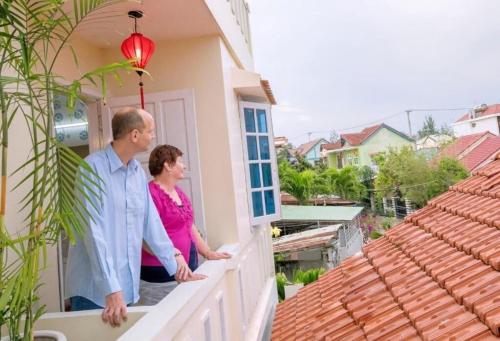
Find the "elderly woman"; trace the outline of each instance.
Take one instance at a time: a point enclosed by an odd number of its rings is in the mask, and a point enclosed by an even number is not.
[[[212,251],[203,239],[194,224],[193,211],[190,200],[182,190],[176,185],[184,176],[185,167],[182,160],[183,153],[176,147],[169,145],[159,145],[152,151],[149,161],[149,171],[154,178],[149,184],[150,192],[166,231],[177,250],[176,257],[183,257],[185,261],[182,266],[186,268],[178,272],[194,271],[198,266],[198,253],[209,260],[225,259],[230,258],[231,254]],[[145,246],[142,251],[140,305],[154,305],[176,287],[177,283],[175,277],[169,275],[156,257]]]

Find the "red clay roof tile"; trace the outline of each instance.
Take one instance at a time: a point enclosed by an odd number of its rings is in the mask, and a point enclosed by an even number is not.
[[[399,339],[450,340],[493,340],[500,336],[500,159],[497,155],[497,160],[477,171],[474,176],[454,186],[447,192],[434,199],[424,208],[407,217],[404,222],[388,231],[385,236],[363,247],[363,253],[346,259],[339,267],[328,272],[315,283],[302,288],[297,295],[278,305],[275,317],[272,340],[349,340],[376,339],[395,340]]]
[[[475,118],[483,117],[500,113],[500,104],[494,104],[487,106],[486,110],[475,113]],[[457,120],[456,122],[460,122],[467,121],[471,119],[469,113],[466,113]]]
[[[473,134],[460,137],[441,151],[437,157],[437,159],[445,157],[457,158],[470,172],[474,172],[479,167],[490,161],[488,160],[494,160],[496,155],[500,150],[500,137],[495,135],[490,132],[483,132],[481,133]]]

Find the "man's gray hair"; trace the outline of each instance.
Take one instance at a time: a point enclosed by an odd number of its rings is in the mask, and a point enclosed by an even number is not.
[[[145,123],[143,117],[137,108],[131,107],[124,107],[116,112],[112,119],[112,128],[113,140],[117,140],[121,138],[133,130],[138,129],[141,133],[145,127]]]

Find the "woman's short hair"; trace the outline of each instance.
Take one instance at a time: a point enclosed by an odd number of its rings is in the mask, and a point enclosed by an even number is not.
[[[154,176],[161,174],[163,166],[166,161],[168,165],[173,166],[176,162],[178,157],[183,155],[182,151],[176,147],[171,145],[159,145],[154,148],[150,155],[149,162],[149,170],[151,175]]]
[[[121,138],[133,130],[138,129],[141,133],[146,127],[143,117],[137,108],[131,107],[126,107],[121,109],[116,112],[112,119],[112,128],[113,140],[117,140]]]

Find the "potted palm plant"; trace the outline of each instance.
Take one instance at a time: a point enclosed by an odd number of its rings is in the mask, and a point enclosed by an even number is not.
[[[80,168],[86,169],[90,175],[95,176],[84,160],[54,137],[54,112],[53,99],[55,93],[64,93],[68,98],[70,107],[79,96],[82,86],[97,86],[105,94],[105,76],[111,73],[117,75],[119,70],[135,70],[130,61],[111,64],[84,74],[78,79],[70,80],[70,86],[62,86],[60,77],[54,71],[63,50],[71,47],[68,40],[82,22],[94,19],[92,14],[118,2],[114,0],[0,0],[0,122],[1,148],[0,168],[1,174],[0,191],[0,322],[3,332],[7,329],[9,340],[33,340],[35,336],[33,329],[34,322],[44,313],[44,307],[39,302],[40,272],[46,264],[46,248],[56,242],[64,230],[71,240],[84,229],[83,219],[88,213],[73,193],[86,190],[86,180],[77,175]],[[25,143],[30,144],[30,152],[22,165],[13,165],[8,155],[10,138],[20,131],[13,132],[11,123],[20,117],[25,121]],[[20,226],[8,226],[6,217],[8,207],[9,214],[22,214],[24,219]],[[21,191],[23,196],[22,202],[14,202],[11,194]],[[53,334],[51,339],[57,339],[57,335]]]

